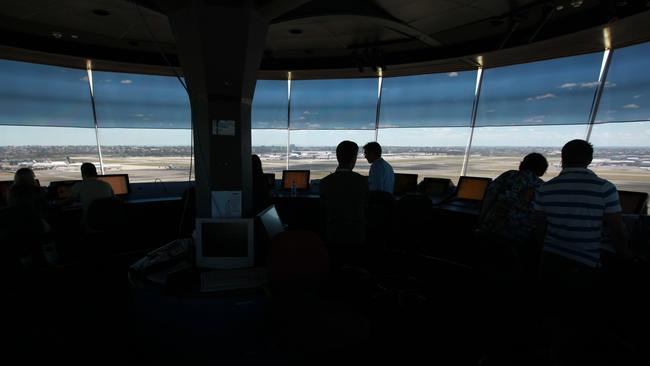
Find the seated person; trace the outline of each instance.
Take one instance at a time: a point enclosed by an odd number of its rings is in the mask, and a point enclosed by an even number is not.
[[[343,141],[337,146],[336,153],[338,164],[336,171],[321,180],[320,187],[321,202],[324,208],[326,237],[328,244],[336,246],[361,246],[365,241],[365,209],[368,191],[368,183],[365,177],[352,171],[356,164],[358,152],[358,145],[351,141]]]
[[[8,207],[19,207],[32,213],[39,218],[43,218],[44,216],[46,206],[45,193],[36,182],[35,175],[33,171],[29,168],[21,168],[16,171],[14,178],[14,183],[8,193]]]
[[[371,164],[369,172],[368,182],[370,191],[384,191],[393,194],[395,181],[394,172],[392,166],[381,157],[382,152],[381,145],[376,142],[369,142],[364,147],[364,155],[367,161]]]
[[[253,198],[253,205],[255,214],[259,213],[271,204],[271,189],[262,169],[262,163],[258,155],[252,154],[252,176]]]
[[[533,208],[533,199],[535,194],[544,182],[539,177],[544,175],[548,167],[548,163],[545,157],[538,153],[531,153],[524,157],[519,166],[519,170],[510,170],[502,174],[489,184],[484,200],[478,226],[480,232],[519,242],[529,242],[534,239],[533,234],[535,215]]]
[[[91,163],[83,163],[81,167],[82,181],[77,183],[72,187],[72,191],[71,193],[72,199],[81,203],[85,216],[92,202],[98,199],[110,197],[113,197],[114,195],[111,185],[103,181],[97,179],[98,175],[95,165]]]
[[[4,238],[10,247],[7,254],[11,257],[20,259],[23,264],[28,266],[44,264],[42,245],[47,241],[47,234],[50,230],[50,225],[44,220],[46,209],[45,193],[37,184],[34,173],[30,168],[21,168],[16,171],[13,184],[9,191],[8,200],[8,206],[4,214],[3,223]]]

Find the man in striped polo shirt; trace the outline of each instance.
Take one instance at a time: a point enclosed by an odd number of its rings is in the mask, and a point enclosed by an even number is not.
[[[591,163],[593,156],[593,146],[584,140],[571,140],[562,149],[562,171],[558,176],[545,183],[538,191],[534,204],[536,214],[538,242],[543,245],[542,272],[545,280],[568,287],[591,288],[596,285],[600,264],[600,253],[603,236],[603,226],[605,225],[619,255],[627,256],[626,236],[616,187],[608,181],[599,177],[586,167]]]

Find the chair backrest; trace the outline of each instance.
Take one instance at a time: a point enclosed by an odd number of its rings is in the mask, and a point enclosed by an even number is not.
[[[328,276],[330,265],[328,251],[322,239],[314,232],[303,230],[281,232],[269,242],[267,265],[270,283],[274,288],[281,287],[316,287]]]
[[[88,208],[86,219],[86,225],[88,229],[99,232],[122,229],[126,221],[126,212],[123,201],[116,197],[108,197],[94,200]]]

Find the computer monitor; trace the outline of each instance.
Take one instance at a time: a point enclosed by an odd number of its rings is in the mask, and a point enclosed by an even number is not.
[[[8,199],[9,191],[12,185],[13,185],[13,181],[0,181],[0,206],[6,206],[8,203]]]
[[[297,190],[309,190],[310,176],[310,170],[283,170],[282,181],[282,188],[287,190],[291,189],[293,181],[294,182]]]
[[[451,184],[451,180],[446,178],[433,178],[425,177],[421,183],[428,188],[428,191],[432,196],[437,197],[444,196],[448,194]]]
[[[414,174],[394,173],[394,195],[404,195],[408,193],[417,191],[417,183],[418,175]]]
[[[647,214],[647,206],[649,197],[648,193],[644,192],[622,191],[620,190],[618,191],[620,204],[622,209],[622,213],[627,214]]]
[[[285,231],[284,226],[280,218],[274,205],[271,205],[257,215],[260,221],[267,236],[268,240],[272,239],[281,232]]]
[[[275,174],[273,173],[264,173],[264,175],[267,180],[268,184],[271,189],[274,189],[275,187]]]
[[[477,201],[482,201],[485,195],[488,186],[492,180],[491,178],[477,177],[462,176],[460,177],[456,193],[456,198],[459,199]]]
[[[208,268],[221,269],[253,267],[254,263],[253,219],[196,219],[196,226],[195,240],[196,248],[196,266],[202,268]]]
[[[115,195],[119,196],[128,195],[130,192],[130,186],[129,181],[128,174],[112,174],[110,175],[99,175],[98,178],[100,180],[110,184],[112,188]]]
[[[57,199],[68,199],[72,197],[72,186],[81,180],[68,180],[66,181],[57,181],[51,182],[48,188],[49,194],[51,197],[55,197]]]

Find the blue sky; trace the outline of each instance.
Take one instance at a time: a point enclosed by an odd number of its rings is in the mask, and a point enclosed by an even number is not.
[[[602,60],[602,53],[597,53],[484,70],[482,94],[479,105],[474,141],[475,146],[560,146],[569,139],[586,135],[585,125],[558,125],[585,123],[588,119]],[[0,145],[91,145],[95,143],[91,105],[86,71],[80,70],[0,60]],[[463,146],[467,142],[477,71],[466,71],[383,79],[381,110],[379,121],[381,127],[410,127],[382,129],[379,133],[379,142],[386,145],[415,146]],[[189,131],[164,128],[189,126],[189,102],[177,79],[170,77],[104,72],[93,72],[98,124],[105,127],[138,127],[100,129],[101,143],[107,145],[189,145]],[[334,145],[345,137],[360,142],[374,139],[378,79],[294,80],[291,86],[291,127],[308,131],[292,131],[291,142],[299,146]],[[650,52],[650,43],[614,50],[607,82],[596,122],[650,121],[650,77],[646,65]],[[257,87],[252,114],[254,128],[286,128],[288,98],[287,81],[259,81]],[[650,146],[650,122],[596,124],[591,141],[600,146]],[[286,131],[253,131],[253,145],[285,145],[287,137]],[[48,126],[66,126],[66,128],[5,126],[13,124]],[[367,129],[356,131],[319,131],[324,128],[339,129]]]

